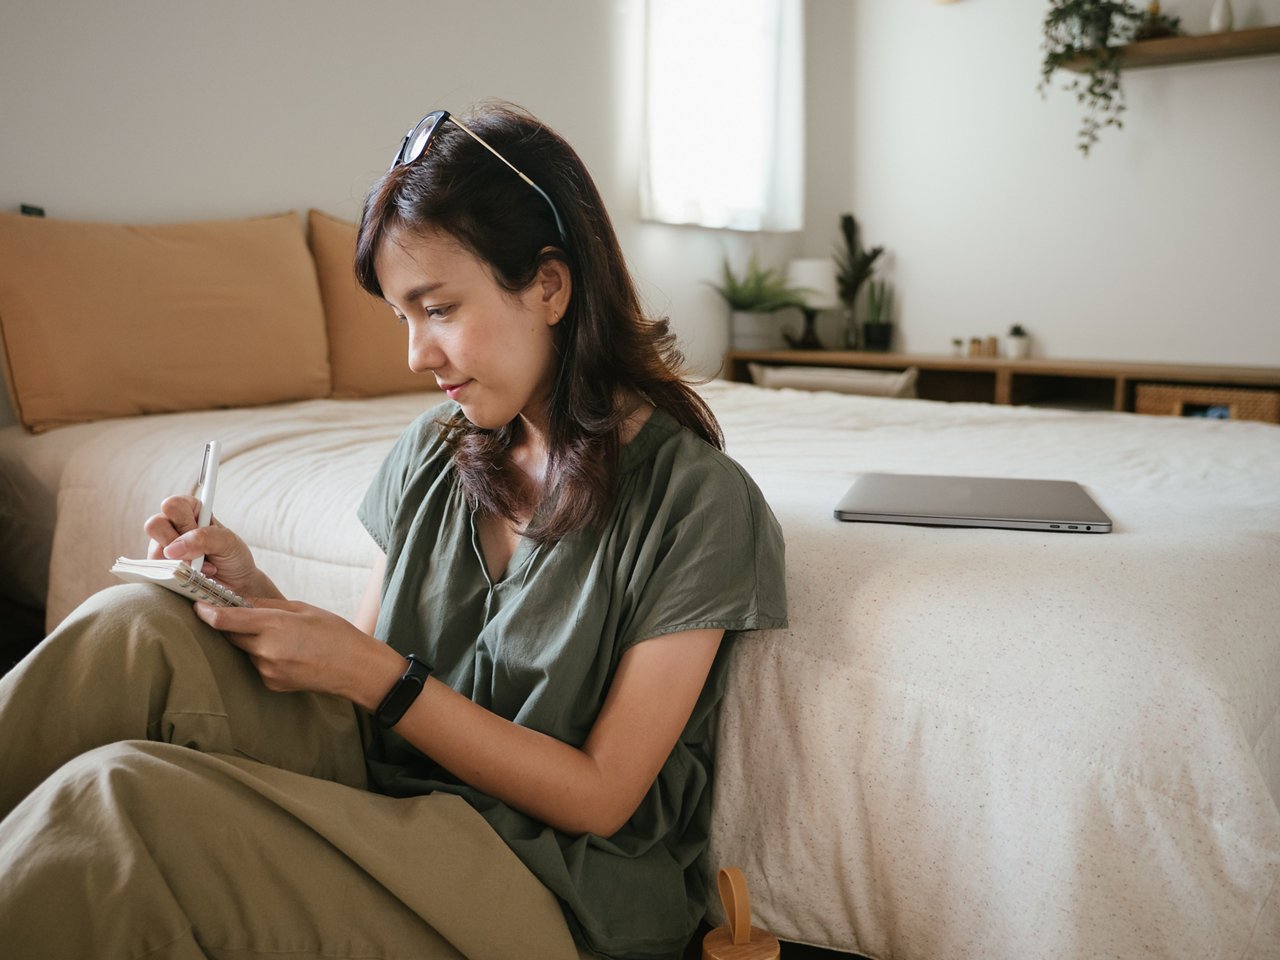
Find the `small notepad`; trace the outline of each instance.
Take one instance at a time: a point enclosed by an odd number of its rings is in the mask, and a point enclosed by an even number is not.
[[[201,600],[217,606],[252,606],[246,600],[227,587],[191,568],[186,561],[132,559],[121,557],[115,562],[110,571],[122,580],[130,582],[153,583],[194,600]]]

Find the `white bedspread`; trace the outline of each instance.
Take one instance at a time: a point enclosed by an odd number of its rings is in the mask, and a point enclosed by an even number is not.
[[[889,958],[1280,957],[1280,429],[1275,426],[761,391],[714,383],[705,391],[722,420],[731,452],[757,479],[787,533],[791,628],[741,638],[722,715],[712,847],[715,864],[742,866],[752,885],[754,913],[775,935]],[[1116,523],[1108,536],[839,523],[831,510],[856,473],[865,470],[1039,477],[1082,481]]]
[[[756,478],[785,528],[792,628],[739,639],[719,733],[712,862],[745,869],[758,922],[782,937],[889,958],[1280,957],[1280,590],[1280,428],[1273,426],[796,393],[715,382],[703,389],[724,424],[730,451]],[[437,397],[410,396],[142,418],[104,425],[65,464],[51,569],[50,622],[111,579],[106,569],[117,555],[145,550],[140,523],[165,494],[192,487],[203,440],[217,435],[225,446],[216,513],[244,535],[286,594],[351,613],[375,549],[353,514],[373,471],[403,425]],[[1041,477],[1082,481],[1116,523],[1112,535],[1081,535],[838,523],[831,510],[856,473],[867,470]]]

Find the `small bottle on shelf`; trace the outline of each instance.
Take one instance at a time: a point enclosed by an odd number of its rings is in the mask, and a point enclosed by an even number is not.
[[[1233,26],[1233,12],[1230,0],[1216,0],[1210,15],[1209,30],[1214,33],[1229,32]]]

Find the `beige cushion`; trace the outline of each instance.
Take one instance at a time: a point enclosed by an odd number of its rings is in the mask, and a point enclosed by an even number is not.
[[[407,355],[408,338],[406,328],[398,324],[390,307],[364,291],[357,282],[353,264],[357,230],[354,225],[312,209],[309,213],[309,236],[323,299],[330,349],[333,395],[337,397],[366,397],[437,388],[431,375],[417,374],[408,368]]]
[[[128,226],[0,215],[0,334],[3,338],[7,381],[18,419],[35,432],[74,422],[145,413],[253,405],[326,396],[330,387],[322,305],[299,217],[288,213],[259,219],[148,226]]]
[[[915,398],[918,368],[912,367],[900,372],[891,372],[859,369],[794,366],[770,366],[749,362],[748,366],[752,381],[758,385],[773,388],[786,388],[891,397]]]

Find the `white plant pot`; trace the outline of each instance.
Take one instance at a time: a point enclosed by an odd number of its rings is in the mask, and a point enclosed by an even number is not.
[[[782,335],[782,322],[777,313],[732,312],[730,316],[730,342],[733,350],[779,350],[787,347]]]
[[[1025,336],[1012,336],[1006,335],[1004,339],[1004,352],[1006,357],[1010,359],[1022,359],[1027,357],[1029,353],[1029,337]]]

